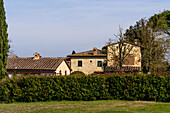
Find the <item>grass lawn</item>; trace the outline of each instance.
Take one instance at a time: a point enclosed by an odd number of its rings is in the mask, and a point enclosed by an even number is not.
[[[130,101],[112,100],[103,100],[99,101],[60,101],[44,102],[26,103],[20,103],[4,104],[0,104],[0,113],[43,113],[55,113],[53,112],[60,113],[71,113],[69,112],[78,113],[121,113],[170,113],[170,103],[151,102],[141,101]]]

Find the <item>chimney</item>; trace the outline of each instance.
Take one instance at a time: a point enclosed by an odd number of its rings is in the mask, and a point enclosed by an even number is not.
[[[134,42],[137,46],[137,40],[139,39],[134,39]]]
[[[97,55],[97,48],[95,46],[93,49],[93,55]]]
[[[34,52],[34,57],[35,61],[36,59],[40,59],[41,56],[40,55],[37,51],[35,54]]]
[[[12,57],[15,58],[15,59],[19,57],[15,55]]]

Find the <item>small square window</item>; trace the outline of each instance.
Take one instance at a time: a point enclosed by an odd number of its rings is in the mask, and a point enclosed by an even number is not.
[[[92,63],[92,60],[89,61]]]
[[[102,67],[102,61],[98,61],[97,63],[97,67]]]
[[[82,61],[78,61],[78,67],[82,67]]]

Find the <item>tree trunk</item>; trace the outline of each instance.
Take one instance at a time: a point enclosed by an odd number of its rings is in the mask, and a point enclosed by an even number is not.
[[[152,52],[151,54],[152,46],[150,44],[149,56],[149,63],[148,70],[148,74],[151,74],[151,60]]]
[[[149,60],[148,72],[148,74],[151,74],[151,64]]]

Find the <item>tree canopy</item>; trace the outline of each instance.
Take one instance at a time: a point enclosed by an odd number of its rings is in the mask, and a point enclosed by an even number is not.
[[[132,25],[128,28],[130,29],[127,29],[125,34],[128,40],[132,42],[134,42],[134,39],[139,39],[137,40],[141,43],[143,43],[141,39],[141,36],[139,36],[140,28],[143,28],[145,25],[146,24],[152,23],[152,29],[160,31],[162,31],[167,34],[170,35],[170,11],[168,10],[164,11],[162,13],[156,14],[155,15],[150,17],[149,19],[143,18],[138,21],[137,21],[135,25]]]
[[[5,77],[7,73],[6,68],[8,53],[9,49],[8,38],[7,30],[8,24],[7,26],[5,12],[4,4],[3,0],[0,0],[0,79],[4,77],[4,75]]]
[[[170,35],[168,30],[169,28],[169,22],[168,24],[170,17],[170,11],[165,11],[159,14],[156,14],[148,19],[143,18],[137,22],[136,23],[134,26],[130,26],[129,29],[127,29],[125,34],[127,39],[132,42],[134,42],[134,39],[138,39],[138,40],[144,47],[142,51],[142,63],[143,71],[148,72],[155,70],[159,68],[163,69],[165,66],[165,64],[166,56],[169,50],[170,42]]]
[[[157,25],[159,22],[159,25],[163,31],[168,34],[170,34],[170,30],[169,32],[170,28],[170,11],[168,10],[164,11],[162,13],[156,14],[148,19],[150,20],[148,21],[152,21],[154,25],[153,27],[157,27],[158,25]]]

